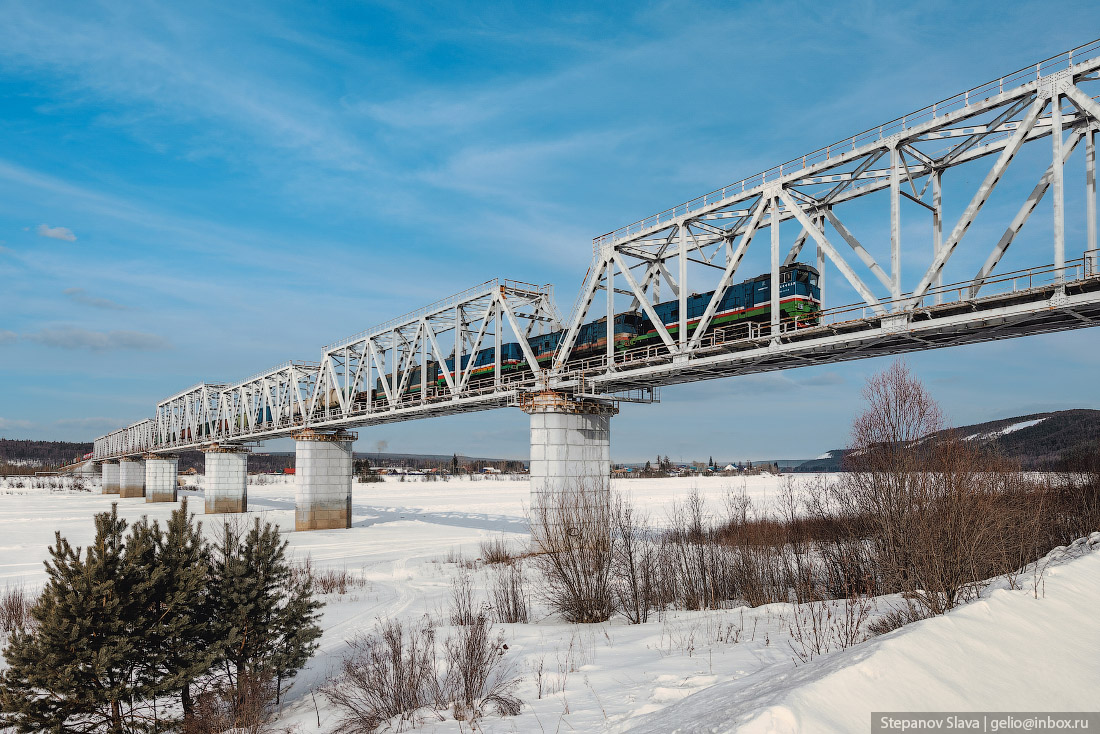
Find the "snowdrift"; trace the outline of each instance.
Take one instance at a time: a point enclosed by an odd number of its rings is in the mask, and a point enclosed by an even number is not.
[[[627,730],[640,733],[737,732],[741,734],[849,733],[870,730],[871,711],[1095,711],[1100,667],[1100,552],[1083,553],[1088,546],[1100,547],[1100,532],[1065,549],[1056,549],[1044,562],[1049,563],[1035,596],[1031,573],[1019,578],[1023,590],[992,589],[980,599],[942,616],[918,622],[854,647],[816,659],[805,665],[772,666],[744,678],[720,683],[651,715]]]

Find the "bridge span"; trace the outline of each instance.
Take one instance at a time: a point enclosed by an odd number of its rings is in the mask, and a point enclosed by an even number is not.
[[[278,437],[294,437],[297,445],[298,529],[349,527],[353,428],[512,406],[531,414],[532,507],[568,486],[584,486],[596,502],[606,494],[610,465],[610,422],[621,401],[656,402],[661,386],[1100,325],[1100,252],[1097,248],[1095,146],[1100,123],[1100,41],[1095,41],[951,97],[597,238],[580,293],[566,317],[558,311],[551,286],[494,279],[322,348],[318,361],[286,362],[237,382],[200,383],[158,402],[153,416],[96,439],[93,460],[102,467],[103,491],[155,501],[175,500],[176,451],[205,451],[207,512],[245,511],[248,445]],[[1043,149],[1044,169],[992,248],[966,235],[1012,164]],[[998,267],[1042,200],[1049,198],[1052,228],[1040,234],[1046,253],[1027,250],[1030,267],[1003,273]],[[1072,222],[1068,239],[1064,165],[1083,148],[1085,179],[1083,222]],[[888,221],[889,241],[861,243],[849,212],[857,206]],[[903,212],[929,231],[928,241],[903,241]],[[968,274],[956,253],[981,247],[982,265]],[[746,279],[743,267],[750,252],[767,263],[766,273]],[[944,205],[945,190],[962,214],[947,221]]]

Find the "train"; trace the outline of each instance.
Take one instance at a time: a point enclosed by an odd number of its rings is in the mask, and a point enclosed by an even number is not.
[[[413,367],[410,374],[396,376],[397,401],[418,398],[424,385],[434,394],[448,388],[447,376],[456,384],[467,369],[471,370],[468,386],[475,388],[493,380],[496,359],[494,346],[461,356],[457,372],[454,357]],[[706,333],[750,323],[771,323],[770,274],[766,273],[728,287],[706,329]],[[801,329],[820,324],[821,298],[818,270],[809,265],[797,262],[781,268],[779,301],[782,321]],[[661,335],[645,311],[615,313],[613,327],[614,349],[618,353],[662,344]],[[605,355],[607,339],[606,316],[579,327],[570,362]],[[567,331],[560,330],[527,338],[531,351],[539,366],[548,367]],[[501,344],[500,370],[503,378],[531,371],[519,342]],[[687,301],[686,330],[693,336],[715,292],[689,294]],[[673,339],[679,336],[679,299],[654,304],[652,310]],[[386,379],[392,393],[395,388],[395,376],[391,373],[377,379],[372,390],[354,393],[353,403],[362,405],[370,401],[389,401],[382,379]],[[332,390],[319,400],[319,406],[332,408],[339,405],[339,391]],[[257,423],[271,423],[270,408],[265,416],[258,416]],[[230,425],[226,420],[221,429],[228,431]],[[207,425],[208,434],[215,426]],[[239,417],[235,427],[242,427]]]
[[[771,275],[766,273],[728,287],[707,327],[707,333],[745,323],[769,323],[771,319]],[[801,328],[819,325],[821,308],[819,274],[813,266],[798,262],[780,268],[780,319]],[[615,314],[613,328],[614,348],[617,353],[660,344],[661,336],[647,313],[634,311]],[[455,357],[451,357],[441,362],[429,361],[423,368],[426,373],[422,379],[420,366],[414,367],[399,396],[399,400],[419,396],[423,385],[436,389],[447,388],[447,375],[456,383]],[[607,342],[606,316],[580,326],[570,360],[575,361],[605,354]],[[495,347],[489,347],[472,354],[463,355],[459,363],[463,373],[473,359],[469,385],[474,387],[483,380],[493,380],[495,363]],[[535,360],[544,368],[549,365],[567,331],[562,330],[527,338]],[[530,370],[519,342],[501,344],[501,377]],[[694,334],[715,292],[692,294],[687,298],[687,330],[690,336]],[[674,340],[679,334],[679,299],[654,304],[653,310]],[[381,380],[386,379],[392,393],[394,386],[393,373],[377,379],[373,391],[356,393],[355,401],[386,400],[387,395]],[[398,388],[402,383],[402,375],[397,378]]]

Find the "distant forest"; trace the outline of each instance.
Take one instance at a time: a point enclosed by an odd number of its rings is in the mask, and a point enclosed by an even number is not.
[[[93,450],[93,444],[87,443],[9,439],[0,439],[0,476],[50,471],[72,462]],[[473,471],[488,466],[507,472],[523,470],[525,461],[446,455],[425,455],[367,452],[356,452],[356,471],[364,469],[367,465],[377,467],[405,467],[415,469],[438,469],[450,471],[455,460],[462,471]],[[278,453],[266,453],[257,451],[249,454],[248,469],[250,473],[280,473],[295,466],[294,452]],[[184,451],[179,453],[179,471],[204,473],[204,455],[198,451]]]
[[[93,450],[93,443],[82,443],[9,439],[0,439],[0,474],[31,473],[35,470],[44,471],[70,462]]]

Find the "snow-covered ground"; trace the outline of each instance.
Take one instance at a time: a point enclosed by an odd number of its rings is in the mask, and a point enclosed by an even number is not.
[[[508,639],[507,657],[524,678],[516,693],[526,703],[519,717],[481,721],[483,731],[511,732],[680,731],[858,731],[868,729],[871,710],[999,710],[1095,708],[1095,682],[1100,674],[1100,631],[1095,614],[1100,605],[1100,553],[1050,565],[1036,599],[1028,576],[1014,592],[994,583],[980,600],[940,618],[925,621],[804,663],[795,653],[791,629],[796,616],[807,611],[787,604],[706,612],[675,612],[643,625],[629,625],[618,619],[600,625],[571,625],[549,618],[537,603],[532,624],[500,625]],[[518,547],[526,540],[527,481],[493,477],[431,482],[411,478],[354,486],[352,529],[293,533],[294,478],[253,476],[249,492],[249,510],[285,530],[295,558],[310,557],[315,570],[344,569],[367,580],[365,587],[325,596],[321,649],[295,680],[280,721],[302,732],[329,732],[338,715],[315,690],[334,673],[350,639],[386,618],[418,619],[427,612],[438,617],[448,604],[453,578],[471,572],[477,594],[485,599],[494,570],[479,564],[470,572],[449,560],[478,558],[480,541],[501,536]],[[35,588],[46,579],[42,564],[56,529],[75,544],[86,545],[93,535],[91,516],[117,501],[123,518],[165,519],[176,505],[13,485],[0,479],[0,584],[21,582]],[[757,506],[770,506],[782,491],[787,477],[758,477],[617,480],[615,486],[658,523],[695,488],[717,510],[730,492],[748,494]],[[469,724],[449,720],[424,724],[425,731],[469,732]],[[898,599],[874,599],[873,617],[889,611]],[[191,510],[202,514],[201,492],[187,489]],[[1086,543],[1054,556],[1085,556]],[[207,529],[221,518],[206,518]]]

